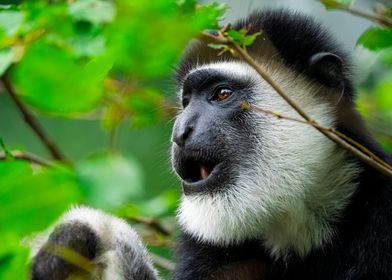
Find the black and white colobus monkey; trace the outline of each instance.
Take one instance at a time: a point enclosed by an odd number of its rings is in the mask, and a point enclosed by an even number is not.
[[[251,67],[227,54],[217,56],[217,52],[198,40],[190,45],[179,64],[177,75],[178,89],[183,108],[174,125],[172,137],[172,160],[174,169],[181,179],[184,192],[178,214],[178,221],[183,231],[177,252],[177,264],[173,277],[177,279],[361,279],[392,279],[392,181],[358,161],[310,126],[246,110],[241,107],[241,101],[289,116],[299,117]],[[310,115],[325,126],[338,129],[371,149],[385,161],[392,162],[369,135],[355,109],[353,84],[350,78],[350,60],[326,30],[309,17],[283,10],[268,10],[255,13],[234,25],[234,28],[250,28],[249,33],[264,31],[247,50],[257,62],[265,67],[284,90]],[[76,207],[64,215],[48,238],[50,242],[70,247],[99,265],[102,269],[88,279],[159,279],[143,246],[136,234],[125,222],[96,210]],[[35,249],[31,275],[32,279],[66,279],[79,271],[76,267],[45,251],[46,238]]]

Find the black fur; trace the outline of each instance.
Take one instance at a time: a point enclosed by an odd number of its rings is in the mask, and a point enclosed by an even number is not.
[[[257,11],[253,13],[245,19],[239,21],[232,26],[235,29],[247,28],[248,34],[252,34],[262,31],[262,35],[258,37],[252,45],[246,48],[251,56],[257,57],[265,42],[264,35],[269,38],[285,62],[290,68],[294,68],[298,73],[302,73],[315,80],[325,85],[330,86],[329,82],[324,75],[314,71],[309,66],[310,58],[317,53],[331,53],[341,58],[342,68],[341,78],[344,82],[345,91],[345,97],[352,97],[353,93],[353,87],[350,80],[351,64],[351,59],[347,53],[338,45],[328,31],[324,28],[312,18],[299,13],[296,13],[283,9],[277,10],[269,10]],[[219,61],[236,60],[228,53],[218,56],[219,50],[213,49],[209,47],[203,42],[199,41],[195,41],[185,53],[178,66],[176,75],[177,83],[180,84],[188,72],[197,65]]]
[[[392,279],[392,180],[363,164],[359,179],[360,183],[358,189],[340,221],[335,225],[336,233],[330,243],[319,249],[315,249],[304,258],[292,256],[287,259],[271,259],[262,247],[260,241],[248,240],[241,245],[233,247],[221,248],[197,241],[188,235],[184,234],[177,253],[177,267],[174,275],[175,279],[307,279],[357,280],[362,279]],[[328,32],[312,19],[297,13],[291,13],[285,10],[269,10],[255,13],[234,25],[236,29],[247,27],[253,33],[263,30],[264,34],[270,39],[287,66],[328,87],[342,87],[344,94],[338,105],[338,129],[371,149],[387,162],[392,163],[391,159],[370,136],[356,110],[353,102],[354,92],[350,75],[350,58],[335,42]],[[228,53],[217,57],[217,51],[208,47],[202,42],[197,41],[186,51],[177,71],[177,81],[180,85],[189,71],[197,65],[225,60],[234,60]],[[319,65],[315,68],[311,66],[312,57],[319,53],[331,53],[340,59],[327,59],[330,67],[327,71]],[[247,51],[256,58],[264,40],[260,38]]]
[[[74,223],[70,224],[65,224],[61,225],[55,229],[49,238],[47,243],[40,250],[35,257],[31,271],[31,280],[52,280],[56,279],[60,280],[64,279],[68,279],[73,276],[86,277],[81,279],[87,279],[86,271],[66,261],[62,258],[51,253],[48,246],[64,246],[91,260],[93,260],[96,256],[98,248],[98,239],[96,234],[89,226],[79,223]]]

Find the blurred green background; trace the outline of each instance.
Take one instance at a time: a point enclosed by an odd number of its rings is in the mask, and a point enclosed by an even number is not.
[[[118,141],[118,149],[122,151],[127,155],[131,155],[137,158],[140,162],[143,168],[145,174],[149,174],[145,178],[146,195],[150,197],[154,196],[167,189],[172,189],[179,192],[179,185],[170,169],[170,135],[172,122],[168,119],[157,124],[143,128],[134,129],[128,124],[123,124],[119,130]],[[66,154],[71,160],[80,160],[98,151],[102,151],[106,149],[109,141],[109,137],[102,127],[100,120],[87,120],[47,117],[39,115],[38,119],[41,124],[58,145]],[[10,149],[15,149],[22,148],[33,153],[46,157],[48,156],[47,152],[40,141],[35,136],[31,130],[24,122],[8,95],[0,93],[0,133],[4,141]]]

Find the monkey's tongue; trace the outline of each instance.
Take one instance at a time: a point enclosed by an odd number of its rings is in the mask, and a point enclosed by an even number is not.
[[[210,174],[210,172],[205,165],[202,164],[200,167],[200,174],[202,179],[206,179]]]

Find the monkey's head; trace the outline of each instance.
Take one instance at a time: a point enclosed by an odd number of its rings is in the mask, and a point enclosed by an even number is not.
[[[178,215],[179,221],[185,232],[203,241],[219,245],[235,244],[254,239],[260,240],[277,256],[292,250],[299,254],[303,254],[328,239],[333,230],[328,226],[338,218],[356,186],[357,164],[332,142],[309,125],[285,119],[289,117],[301,120],[300,116],[247,64],[226,54],[219,56],[216,50],[209,48],[204,42],[196,41],[190,45],[179,65],[177,74],[178,90],[182,109],[175,122],[172,137],[172,161],[174,169],[181,179],[184,193]],[[326,127],[337,128],[345,125],[341,113],[357,118],[352,106],[352,89],[347,75],[349,67],[346,57],[325,31],[303,15],[269,11],[255,14],[236,24],[234,28],[250,27],[249,33],[263,32],[248,50],[249,54],[270,73],[275,82],[313,118]],[[280,114],[282,119],[272,114],[244,108],[243,104]]]

